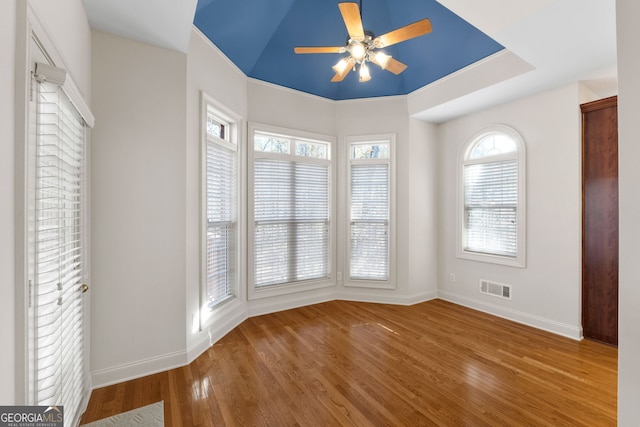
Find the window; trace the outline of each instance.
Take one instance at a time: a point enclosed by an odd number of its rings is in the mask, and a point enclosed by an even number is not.
[[[348,182],[348,195],[349,199],[348,210],[349,219],[348,226],[348,280],[347,285],[369,287],[393,287],[392,272],[393,224],[392,220],[393,208],[393,170],[392,165],[393,135],[370,137],[351,137],[347,139],[349,165]]]
[[[330,277],[333,234],[332,213],[332,169],[331,158],[332,138],[252,124],[249,131],[253,144],[249,159],[250,165],[250,214],[253,220],[250,231],[249,251],[251,296],[265,295],[268,289],[275,289],[284,285],[295,285],[296,290],[312,288],[319,284],[327,284]]]
[[[521,267],[525,266],[524,179],[525,175],[524,146],[523,140],[515,130],[505,126],[494,126],[484,130],[470,139],[461,152],[460,169],[461,178],[459,220],[461,234],[458,247],[458,257]]]
[[[204,190],[205,229],[204,244],[204,275],[203,286],[204,306],[211,309],[236,295],[238,280],[238,243],[239,239],[238,210],[238,132],[237,119],[209,99],[204,97],[203,108],[204,160]]]

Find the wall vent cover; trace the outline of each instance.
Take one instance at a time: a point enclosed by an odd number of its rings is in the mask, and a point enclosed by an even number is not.
[[[480,280],[480,293],[491,295],[505,299],[511,299],[511,285],[502,284],[485,280]]]

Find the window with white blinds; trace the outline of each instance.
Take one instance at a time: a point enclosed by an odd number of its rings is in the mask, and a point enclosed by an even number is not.
[[[348,189],[349,205],[349,241],[348,252],[349,284],[363,286],[367,283],[378,282],[377,286],[390,282],[392,219],[392,176],[391,171],[392,139],[372,140],[357,139],[348,141],[349,157],[349,185]]]
[[[34,359],[33,374],[35,384],[33,400],[35,405],[65,405],[65,421],[79,420],[79,409],[86,385],[83,372],[84,366],[83,316],[82,285],[84,278],[85,261],[83,253],[85,217],[84,209],[85,157],[84,148],[85,142],[84,121],[59,86],[44,82],[37,84],[34,205],[32,281]]]
[[[503,126],[486,130],[470,141],[465,151],[461,166],[462,180],[462,218],[461,225],[462,233],[460,256],[473,259],[519,266],[524,266],[524,184],[524,148],[522,140],[514,130]]]
[[[238,173],[238,162],[237,125],[221,118],[219,112],[212,106],[206,103],[205,132],[205,151],[206,155],[205,176],[206,221],[205,256],[206,279],[204,285],[205,305],[212,308],[234,296],[237,288],[238,274]]]
[[[251,261],[253,287],[258,290],[286,284],[301,284],[308,281],[325,280],[330,277],[331,231],[331,141],[315,140],[292,135],[252,130],[253,145],[250,186],[253,190],[251,201],[253,222],[250,247],[253,255]]]

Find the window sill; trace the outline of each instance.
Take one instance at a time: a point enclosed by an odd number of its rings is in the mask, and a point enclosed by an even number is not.
[[[344,286],[347,287],[359,288],[378,289],[387,289],[391,290],[396,289],[395,285],[391,280],[384,281],[366,280],[350,279],[344,282]]]
[[[253,300],[291,294],[308,291],[335,286],[335,283],[330,279],[324,279],[322,280],[315,280],[294,282],[283,284],[266,286],[258,288],[253,287],[249,289],[249,300]]]
[[[514,257],[510,257],[466,251],[462,250],[458,250],[457,254],[457,258],[471,260],[481,262],[496,264],[507,266],[522,268],[526,267],[524,256]]]

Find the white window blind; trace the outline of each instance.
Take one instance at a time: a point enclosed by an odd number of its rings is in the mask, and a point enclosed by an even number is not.
[[[329,276],[330,232],[330,173],[329,144],[322,141],[301,140],[293,137],[267,134],[255,132],[254,137],[253,183],[254,247],[253,263],[255,288],[265,288],[270,286],[319,279],[325,279]]]
[[[65,425],[71,425],[79,419],[79,411],[85,387],[83,371],[84,366],[82,294],[81,287],[83,279],[84,175],[84,122],[58,85],[44,82],[37,85],[36,154],[34,249],[34,270],[32,287],[34,310],[34,400],[36,405],[65,405]]]
[[[350,204],[351,208],[350,217],[350,278],[358,280],[389,280],[389,230],[390,208],[389,163],[381,164],[351,164],[350,179]]]
[[[236,289],[237,263],[238,206],[237,201],[237,147],[214,136],[208,136],[206,150],[206,215],[207,219],[206,254],[206,288],[207,304],[211,307],[233,295]]]
[[[466,232],[465,251],[478,252],[511,257],[516,257],[517,250],[518,229],[517,225],[518,189],[518,166],[516,158],[505,160],[464,165],[464,224]]]
[[[526,263],[525,221],[526,177],[525,170],[526,166],[524,141],[517,131],[505,125],[492,125],[480,131],[471,137],[460,152],[458,171],[460,175],[458,194],[458,230],[456,250],[458,257],[484,262],[520,267],[525,267]]]

